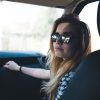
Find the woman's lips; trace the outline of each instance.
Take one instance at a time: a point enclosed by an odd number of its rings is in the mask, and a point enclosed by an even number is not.
[[[55,51],[62,51],[63,49],[59,47],[57,47],[56,46]]]

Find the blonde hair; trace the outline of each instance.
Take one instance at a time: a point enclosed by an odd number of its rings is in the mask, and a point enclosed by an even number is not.
[[[54,100],[56,89],[62,75],[66,72],[73,68],[75,65],[79,63],[81,59],[89,53],[91,52],[90,34],[90,32],[86,24],[83,22],[79,20],[78,16],[77,16],[73,14],[71,14],[63,16],[55,21],[54,26],[52,31],[52,35],[56,30],[57,26],[61,23],[70,23],[70,25],[71,29],[72,29],[80,36],[79,43],[75,51],[73,51],[74,53],[74,55],[69,58],[65,60],[64,60],[61,58],[55,56],[53,47],[53,43],[51,39],[50,40],[50,49],[48,55],[48,60],[47,64],[50,65],[50,69],[51,73],[50,81],[44,86],[46,86],[45,89],[48,94],[49,94],[49,98],[50,100]]]

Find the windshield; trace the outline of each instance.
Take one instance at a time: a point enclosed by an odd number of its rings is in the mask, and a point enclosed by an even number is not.
[[[38,5],[20,3],[5,1],[1,1],[0,4],[0,50],[5,50],[24,51],[35,51],[39,52],[43,54],[47,54],[49,47],[49,41],[50,35],[54,20],[61,16],[64,12],[64,10],[63,9],[53,8],[52,7],[36,6]],[[81,20],[82,20],[87,23],[90,29],[91,35],[92,47],[92,51],[98,50],[100,47],[100,39],[97,28],[97,8],[98,2],[93,2],[95,3],[91,3],[84,7],[84,8],[80,14],[79,16]]]
[[[4,1],[0,2],[0,50],[9,50],[26,51],[36,51],[40,52],[44,54],[46,54],[49,48],[49,41],[51,30],[51,29],[53,25],[54,20],[61,16],[64,10],[62,9],[53,8],[47,7],[28,4],[20,3],[11,2],[7,1]]]

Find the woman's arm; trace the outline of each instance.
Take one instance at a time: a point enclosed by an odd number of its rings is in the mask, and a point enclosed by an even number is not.
[[[50,77],[50,70],[43,69],[39,68],[33,68],[23,67],[22,65],[21,69],[22,73],[29,75],[33,77],[44,79],[49,79]]]
[[[6,68],[10,69],[11,70],[20,71],[21,68],[21,72],[25,74],[29,75],[36,78],[45,79],[49,79],[50,77],[50,70],[43,69],[39,68],[30,68],[22,66],[20,66],[16,63],[13,61],[9,61],[3,66]]]

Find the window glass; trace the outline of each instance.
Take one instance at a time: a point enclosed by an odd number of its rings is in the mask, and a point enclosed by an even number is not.
[[[0,4],[0,50],[10,50],[33,51],[42,52],[40,53],[46,54],[49,48],[49,42],[50,34],[53,24],[54,20],[61,16],[62,15],[64,10],[62,9],[52,8],[48,7],[38,6],[31,4],[18,3],[6,1],[1,1]]]
[[[100,44],[99,46],[100,42],[100,37],[98,33],[97,24],[97,13],[98,3],[100,2],[95,2],[91,3],[84,7],[84,8],[80,14],[80,19],[87,23],[90,29],[91,35],[91,43],[92,51],[94,51],[100,49]]]

